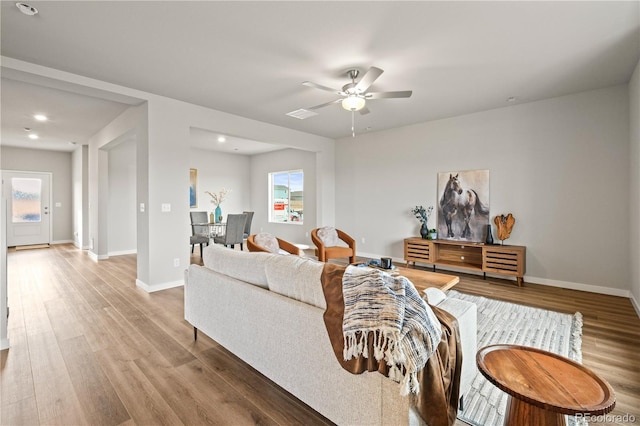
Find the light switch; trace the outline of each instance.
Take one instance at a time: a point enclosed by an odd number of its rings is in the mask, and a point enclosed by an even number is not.
[[[161,207],[161,211],[164,212],[170,212],[171,210],[171,204],[167,203],[163,203]]]
[[[145,205],[144,203],[140,203],[139,209],[141,213],[144,213],[145,211]]]
[[[61,205],[61,202],[56,202],[55,205],[55,207],[61,207],[62,203]]]

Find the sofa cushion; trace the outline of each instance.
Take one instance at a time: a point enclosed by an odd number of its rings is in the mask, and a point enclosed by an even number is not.
[[[321,279],[324,263],[309,259],[296,256],[273,256],[266,262],[265,267],[266,275],[269,289],[274,292],[293,299],[324,309],[326,309],[326,304],[323,293]]]
[[[271,234],[267,233],[258,233],[254,238],[255,243],[268,251],[272,253],[279,253],[280,251],[279,245],[276,237]]]
[[[268,288],[268,284],[265,269],[265,262],[274,255],[270,253],[258,252],[248,252],[238,251],[216,244],[211,244],[203,250],[203,260],[204,266],[212,270],[229,276],[261,287]]]
[[[326,227],[319,228],[317,232],[318,237],[326,247],[330,247],[337,246],[340,240],[337,233],[336,229],[334,227],[324,226]]]
[[[429,287],[423,291],[424,295],[423,299],[429,304],[433,306],[437,306],[438,305],[447,298],[446,294],[438,288],[433,287]]]

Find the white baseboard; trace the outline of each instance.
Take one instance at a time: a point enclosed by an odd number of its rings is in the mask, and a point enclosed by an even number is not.
[[[56,244],[62,244],[75,243],[74,240],[55,240],[57,241],[53,241],[49,244],[55,245]]]
[[[535,277],[525,276],[524,279],[525,283],[528,282],[561,288],[577,290],[601,294],[631,298],[631,293],[627,290],[587,284],[570,282]]]
[[[147,284],[136,278],[136,286],[140,288],[149,293],[150,293],[167,289],[182,286],[185,284],[182,280],[152,285]]]
[[[109,256],[107,255],[98,255],[91,251],[88,251],[88,255],[90,259],[96,262],[97,262],[100,260],[105,260],[109,258]]]
[[[631,302],[639,318],[640,318],[640,304],[635,298],[633,294],[631,294],[630,297]]]
[[[0,350],[4,350],[9,348],[10,346],[10,342],[9,338],[4,338],[0,340]]]
[[[137,250],[135,249],[131,250],[126,250],[118,251],[108,252],[108,256],[116,256],[133,254],[137,254]]]
[[[531,283],[570,289],[614,296],[630,298],[640,317],[640,311],[638,303],[632,297],[631,293],[627,290],[586,284],[555,280],[535,277],[525,275],[524,279],[525,283],[529,282]],[[459,268],[437,265],[435,270],[442,270],[473,274],[474,272]],[[380,259],[381,255],[358,252],[358,256],[371,258]],[[515,282],[515,277],[493,274],[486,274],[489,276],[504,279],[513,279]],[[394,256],[393,261],[404,264],[406,263],[405,258],[395,258]]]

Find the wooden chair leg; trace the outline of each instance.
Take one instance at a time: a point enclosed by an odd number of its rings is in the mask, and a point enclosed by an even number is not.
[[[201,243],[199,244],[200,248],[200,254],[202,257],[203,249],[203,243]]]
[[[197,340],[197,335],[198,329],[195,327],[193,327],[194,333],[194,341]]]

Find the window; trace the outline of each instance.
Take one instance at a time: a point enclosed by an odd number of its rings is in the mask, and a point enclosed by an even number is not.
[[[12,198],[12,223],[41,222],[41,207],[42,183],[40,179],[26,178],[11,178]]]
[[[303,224],[303,171],[300,170],[269,173],[269,186],[270,190],[269,205],[269,221],[277,223],[292,223]]]

